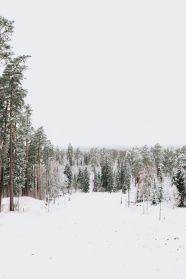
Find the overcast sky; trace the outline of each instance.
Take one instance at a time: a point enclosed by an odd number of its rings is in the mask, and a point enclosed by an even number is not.
[[[158,142],[163,145],[168,144],[186,144],[186,1],[175,0],[117,1],[88,0],[84,1],[40,0],[26,0],[22,1],[14,0],[0,0],[0,15],[15,22],[15,28],[12,43],[16,55],[28,54],[32,56],[28,63],[29,68],[25,74],[27,78],[23,84],[28,91],[27,101],[33,109],[33,128],[43,126],[48,137],[54,145],[66,146],[70,143],[74,146],[95,146],[108,144],[119,145],[153,145]]]

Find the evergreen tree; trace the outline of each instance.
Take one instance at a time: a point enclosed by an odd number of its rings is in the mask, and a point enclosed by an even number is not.
[[[83,188],[83,172],[81,168],[79,168],[78,174],[77,178],[78,188],[81,189]]]
[[[87,167],[85,167],[83,174],[83,186],[82,191],[84,192],[88,192],[89,190],[90,182],[89,175]]]
[[[8,149],[8,143],[9,139],[8,132],[8,111],[9,105],[6,94],[5,93],[4,81],[5,81],[1,76],[0,79],[0,212],[1,210],[1,206],[2,194],[4,186],[5,170],[7,161]],[[11,37],[13,33],[14,26],[13,25],[14,22],[8,20],[1,16],[0,17],[0,66],[4,66],[10,59],[12,54],[11,47],[9,43],[11,41]]]
[[[163,161],[162,161],[164,168],[164,173],[169,176],[172,177],[173,171],[173,170],[176,166],[176,154],[172,148],[170,149],[168,148],[163,151]]]
[[[10,211],[14,211],[13,196],[13,147],[14,149],[13,142],[14,136],[13,132],[15,131],[14,127],[16,126],[16,118],[18,113],[20,112],[24,105],[24,99],[26,96],[26,90],[22,86],[22,82],[24,78],[23,73],[27,68],[25,64],[28,56],[20,56],[10,60],[5,69],[3,73],[2,77],[0,81],[1,85],[1,89],[3,92],[4,99],[8,105],[7,110],[8,114],[7,116],[9,135],[9,156],[10,160],[9,171],[10,182],[9,186],[10,198]]]
[[[153,165],[145,165],[143,171],[143,178],[142,176],[143,182],[141,191],[140,195],[141,193],[141,199],[143,194],[144,196],[148,201],[149,199],[149,195],[150,197],[151,190],[153,183],[154,179],[155,169]]]
[[[48,196],[49,182],[49,168],[51,160],[53,160],[55,156],[54,148],[49,140],[46,140],[44,144],[43,151],[43,160],[45,167],[45,193],[46,197]],[[56,165],[60,163],[57,160],[56,159]]]
[[[159,201],[158,192],[157,186],[154,178],[154,182],[152,187],[151,188],[150,194],[151,204],[153,205],[157,205]]]
[[[67,159],[71,167],[72,165],[73,167],[73,155],[74,157],[73,153],[74,154],[72,145],[70,143],[67,149],[67,153],[66,153],[67,155]]]
[[[102,191],[102,187],[101,178],[100,172],[98,172],[97,177],[97,190],[98,192]]]
[[[54,161],[51,161],[49,165],[49,169],[48,184],[48,190],[49,196],[53,198],[55,204],[55,200],[59,195],[60,191],[62,188],[60,184],[59,175],[59,166],[58,162]],[[46,179],[45,182],[46,184]]]
[[[98,178],[96,170],[94,170],[94,179],[93,183],[94,181],[93,187],[93,191],[96,192],[98,191]]]
[[[152,165],[153,161],[153,155],[151,151],[149,149],[147,145],[146,145],[142,147],[140,151],[141,152],[142,160],[143,165],[146,166]]]
[[[123,167],[124,173],[122,188],[122,192],[125,193],[126,193],[126,189],[129,193],[130,190],[131,178],[131,170],[130,165],[126,162],[125,162]]]
[[[14,25],[13,27],[14,22],[12,21],[10,21],[1,16],[0,17],[0,65],[9,61],[10,58],[13,53],[12,53],[10,44],[9,43],[11,39],[11,37],[13,33]]]
[[[186,156],[182,155],[184,156],[181,156],[180,161],[178,166],[175,170],[173,176],[172,182],[177,188],[179,192],[180,196],[180,206],[184,206],[184,202],[186,198]]]
[[[76,172],[73,176],[72,186],[75,190],[76,192],[78,185],[77,180],[77,176]]]
[[[115,184],[116,190],[122,189],[121,188],[120,176],[120,172],[118,170],[115,175]]]
[[[77,147],[74,153],[74,155],[76,162],[76,163],[78,167],[79,163],[81,153],[79,147]]]
[[[16,118],[16,125],[14,126],[13,137],[13,176],[14,194],[15,194],[21,195],[20,194],[25,186],[25,170],[26,166],[25,149],[25,130],[24,116],[20,113]]]
[[[99,164],[99,156],[98,149],[96,148],[91,148],[89,155],[89,161],[91,162],[89,162],[92,167],[93,168],[97,167]]]
[[[162,168],[163,157],[163,153],[161,145],[158,143],[152,148],[152,151],[154,158],[157,171],[157,178],[158,176],[158,169],[161,165]]]
[[[113,185],[112,190],[113,192],[117,192],[118,188],[117,185],[118,187],[117,182],[117,173],[114,172],[113,175]]]
[[[139,186],[140,179],[140,175],[143,165],[143,163],[141,153],[139,149],[138,148],[134,148],[129,152],[131,153],[127,154],[126,158],[131,167],[132,174],[135,180],[135,187],[138,182],[138,188]]]
[[[43,152],[44,146],[46,142],[46,136],[43,127],[41,126],[35,131],[34,138],[34,143],[37,149],[36,148],[37,156],[37,190],[37,198],[41,200],[42,200],[43,196],[42,187],[41,182],[42,184],[41,169],[41,165],[43,158]]]
[[[125,186],[126,188],[125,181],[126,176],[127,178],[127,174],[126,163],[125,165],[124,161],[122,161],[120,166],[119,181],[120,185],[119,189],[122,189],[123,193],[124,192],[126,191]]]
[[[105,188],[105,191],[112,192],[113,186],[113,181],[114,183],[113,177],[113,173],[111,157],[109,153],[106,153],[103,158],[101,164],[101,179],[102,187]]]
[[[89,152],[84,152],[84,163],[87,167],[89,165],[90,157],[88,153]]]
[[[5,184],[5,171],[6,167],[9,162],[8,157],[9,159],[9,153],[8,155],[9,147],[9,143],[8,122],[8,109],[9,105],[8,104],[8,100],[6,100],[4,92],[2,94],[1,92],[0,103],[0,147],[0,211],[1,209],[1,204],[2,194]],[[0,82],[1,86],[3,84]]]
[[[24,193],[27,197],[28,196],[29,182],[29,147],[31,139],[32,132],[31,121],[31,113],[32,111],[29,105],[26,105],[24,108],[24,110],[23,115],[24,115],[23,119],[25,123],[24,127],[25,145],[25,189]]]
[[[64,174],[67,176],[68,182],[68,194],[69,192],[69,191],[72,185],[72,173],[71,166],[67,163],[64,170]]]
[[[65,157],[65,151],[59,148],[60,147],[55,147],[57,148],[54,148],[55,157],[56,163],[57,161],[60,165],[64,165]]]

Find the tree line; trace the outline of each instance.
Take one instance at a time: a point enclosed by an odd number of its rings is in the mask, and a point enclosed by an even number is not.
[[[184,206],[186,201],[186,147],[185,145],[180,148],[164,148],[158,143],[151,147],[146,145],[140,148],[138,147],[134,147],[128,150],[121,150],[92,148],[88,151],[84,152],[80,151],[79,148],[74,149],[70,143],[66,151],[66,163],[71,171],[74,175],[72,184],[81,189],[83,187],[76,182],[81,181],[82,170],[86,167],[92,175],[92,184],[94,192],[114,192],[119,191],[130,194],[131,186],[135,189],[136,194],[135,198],[135,202],[144,200],[149,200],[151,204],[156,205],[163,200],[169,201],[174,199],[179,206]]]
[[[14,28],[14,22],[6,19],[0,16],[0,68],[2,71],[0,78],[0,210],[2,197],[10,197],[10,211],[15,210],[14,200],[14,196],[28,196],[47,201],[50,197],[54,198],[61,194],[79,190],[85,192],[89,192],[91,186],[94,192],[112,192],[121,191],[129,194],[132,184],[136,189],[136,200],[139,201],[143,198],[151,200],[151,204],[157,204],[163,197],[163,181],[168,178],[176,188],[180,207],[184,205],[186,194],[186,146],[176,149],[171,148],[163,149],[159,143],[150,148],[146,145],[141,148],[132,148],[126,151],[122,150],[92,148],[86,151],[80,150],[80,147],[74,148],[70,143],[66,150],[58,147],[54,147],[46,135],[43,126],[36,129],[32,126],[32,108],[24,101],[28,93],[23,86],[24,74],[27,69],[27,60],[31,57],[28,55],[22,55],[15,57],[10,43]]]

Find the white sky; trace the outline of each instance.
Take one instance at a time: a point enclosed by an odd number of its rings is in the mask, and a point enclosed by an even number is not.
[[[12,43],[16,55],[28,54],[32,56],[29,60],[26,76],[25,87],[29,91],[27,99],[33,110],[33,127],[44,126],[47,135],[54,145],[66,146],[70,143],[74,146],[94,146],[107,144],[120,145],[140,145],[147,144],[152,145],[158,142],[162,144],[186,144],[186,1],[175,0],[117,1],[93,1],[31,0],[20,1],[16,0],[0,0],[0,14],[6,18],[15,21],[15,29]]]

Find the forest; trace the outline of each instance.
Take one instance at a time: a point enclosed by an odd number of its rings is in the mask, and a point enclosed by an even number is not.
[[[0,16],[0,134],[0,210],[2,198],[6,197],[10,197],[10,211],[16,210],[13,197],[28,196],[48,202],[66,193],[71,194],[75,191],[87,192],[91,191],[98,192],[117,192],[128,193],[128,202],[130,202],[130,192],[131,188],[135,189],[136,193],[134,202],[139,202],[145,199],[155,205],[163,201],[171,202],[178,206],[182,207],[186,205],[186,145],[178,148],[172,147],[164,148],[158,143],[153,146],[134,147],[126,150],[119,150],[104,148],[93,147],[87,150],[77,147],[73,147],[71,143],[66,149],[55,147],[47,137],[43,127],[36,128],[32,126],[32,110],[29,104],[26,103],[26,97],[29,93],[23,86],[24,75],[27,68],[27,60],[32,58],[28,55],[23,55],[15,57],[11,45],[11,40],[14,29],[14,22]],[[93,186],[91,190],[89,181],[93,181]]]

